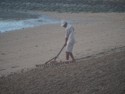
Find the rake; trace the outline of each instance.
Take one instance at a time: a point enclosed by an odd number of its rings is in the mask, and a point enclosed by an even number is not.
[[[65,46],[63,44],[63,46],[57,55],[51,59],[45,62],[45,64],[47,64],[53,61],[56,61],[57,57],[58,58]]]

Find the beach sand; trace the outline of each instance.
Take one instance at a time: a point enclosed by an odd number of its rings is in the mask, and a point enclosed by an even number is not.
[[[32,28],[24,29],[0,34],[0,75],[4,75],[9,74],[12,72],[17,72],[23,69],[32,68],[34,68],[36,64],[43,64],[48,60],[55,56],[59,51],[63,45],[64,44],[65,36],[64,28],[61,27],[60,24],[55,24],[51,25],[44,25]],[[65,13],[47,12],[42,13],[44,14],[60,20],[63,19],[67,20],[72,22],[76,32],[76,43],[74,49],[74,54],[75,58],[82,58],[84,57],[93,55],[98,53],[107,51],[107,50],[120,47],[125,46],[125,13]],[[60,62],[60,60],[64,61],[65,59],[65,50],[63,50],[63,51],[58,59]],[[38,11],[36,12],[42,14],[40,13],[42,12]]]
[[[58,63],[52,64],[52,63],[40,66],[36,68],[26,71],[21,71],[20,73],[16,73],[5,76],[0,77],[0,94],[125,94],[125,47],[121,47],[119,48],[113,49],[107,52],[101,53],[94,56],[84,58],[76,61],[78,62],[74,63]]]

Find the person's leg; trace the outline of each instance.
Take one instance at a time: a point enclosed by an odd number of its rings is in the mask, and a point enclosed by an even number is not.
[[[69,52],[66,52],[66,60],[69,60]]]
[[[69,54],[72,59],[73,62],[75,62],[75,59],[73,54],[72,53],[71,51]]]
[[[68,43],[66,46],[66,60],[69,60],[69,57],[71,57],[72,61],[75,62],[74,56],[73,56],[72,52],[74,44],[75,43]]]

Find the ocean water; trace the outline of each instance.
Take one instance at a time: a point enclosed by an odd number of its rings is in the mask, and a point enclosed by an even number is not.
[[[23,20],[9,20],[11,19],[7,20],[0,20],[0,33],[7,32],[15,30],[19,30],[20,29],[33,27],[47,24],[56,24],[60,22],[60,21],[46,16],[42,16],[37,18],[31,18],[30,20],[30,18]]]

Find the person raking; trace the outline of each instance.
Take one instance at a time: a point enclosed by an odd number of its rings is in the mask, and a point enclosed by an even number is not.
[[[76,61],[72,52],[73,52],[73,48],[75,43],[75,34],[74,27],[67,22],[66,21],[62,21],[61,24],[61,26],[65,28],[65,41],[64,45],[66,48],[66,60],[69,61],[69,57],[71,57],[73,63],[74,62]]]

